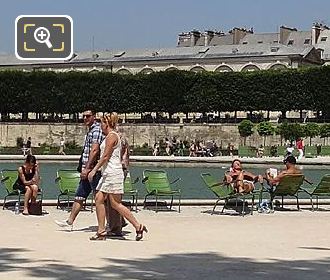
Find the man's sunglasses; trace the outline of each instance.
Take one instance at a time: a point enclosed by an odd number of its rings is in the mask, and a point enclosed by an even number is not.
[[[85,114],[87,115],[83,115],[83,118],[89,118],[93,115],[89,114]]]

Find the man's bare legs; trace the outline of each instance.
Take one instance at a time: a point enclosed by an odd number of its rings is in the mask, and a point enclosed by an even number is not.
[[[67,221],[69,225],[72,225],[82,208],[83,206],[83,200],[75,200],[73,204],[72,209],[70,213],[70,215]]]

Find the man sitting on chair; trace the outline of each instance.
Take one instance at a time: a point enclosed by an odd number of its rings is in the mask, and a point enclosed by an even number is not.
[[[286,169],[280,172],[277,176],[273,176],[269,171],[269,169],[267,170],[265,178],[270,186],[274,186],[278,184],[282,179],[284,176],[289,175],[302,175],[302,174],[301,170],[296,167],[296,158],[292,155],[288,155],[284,158],[283,162],[285,164],[286,168]],[[306,182],[311,183],[309,180],[305,179],[304,179]]]

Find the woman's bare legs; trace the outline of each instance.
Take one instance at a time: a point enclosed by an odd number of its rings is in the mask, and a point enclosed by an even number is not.
[[[249,193],[253,191],[254,189],[254,185],[251,183],[245,182],[243,185],[244,193]]]
[[[254,185],[252,183],[246,182],[243,181],[244,177],[243,171],[241,172],[240,172],[236,180],[236,188],[239,193],[249,193],[254,190]]]
[[[29,215],[27,214],[29,214],[28,209],[28,204],[30,199],[32,195],[32,189],[28,186],[25,187],[24,201],[24,205],[23,214]]]
[[[108,194],[98,191],[96,194],[95,198],[96,210],[98,225],[98,229],[97,233],[99,234],[105,232],[105,220],[106,214],[105,205],[105,201],[107,197]]]
[[[36,201],[39,187],[36,185],[31,185],[29,186],[31,189],[32,193],[31,198],[31,202],[35,202]]]
[[[112,207],[113,208],[117,211],[133,225],[137,232],[138,230],[139,232],[141,226],[135,218],[129,209],[122,204],[121,201],[122,195],[120,194],[109,194],[110,200]]]
[[[238,193],[243,193],[244,191],[244,186],[243,181],[244,175],[242,170],[237,177],[236,182],[236,188]]]

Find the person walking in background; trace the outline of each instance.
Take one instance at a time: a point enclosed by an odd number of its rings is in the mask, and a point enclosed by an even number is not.
[[[230,143],[229,142],[227,147],[228,155],[232,157],[233,157],[233,152],[234,146]]]
[[[299,159],[303,158],[304,154],[304,143],[302,138],[298,138],[296,141],[296,146],[299,153],[298,158]]]
[[[60,141],[60,145],[59,149],[58,154],[62,155],[66,155],[64,151],[65,147],[65,142],[63,137],[61,137]]]
[[[263,145],[260,145],[258,149],[257,150],[257,156],[258,158],[262,158],[264,153],[264,149]]]
[[[35,203],[37,196],[39,188],[38,186],[40,177],[39,176],[39,167],[35,156],[28,154],[24,164],[18,168],[18,177],[16,181],[13,186],[13,190],[20,190],[21,193],[24,193],[24,204],[23,215],[29,215],[28,208],[29,201],[31,200],[31,203]]]
[[[28,137],[26,144],[26,152],[29,156],[30,153],[32,156],[32,151],[31,147],[32,143],[31,141],[31,137]]]
[[[322,149],[322,145],[321,144],[317,144],[316,148],[317,156],[320,156]]]
[[[120,136],[116,130],[118,119],[117,113],[112,113],[101,118],[101,127],[103,132],[106,136],[104,141],[101,145],[101,156],[99,161],[88,175],[88,179],[92,181],[96,173],[101,167],[102,173],[102,177],[97,185],[96,204],[96,211],[98,223],[98,229],[96,234],[89,239],[92,240],[105,240],[107,233],[105,227],[105,200],[110,199],[111,206],[117,211],[133,225],[136,231],[136,240],[138,241],[143,238],[143,232],[147,232],[146,227],[138,222],[130,211],[121,203],[122,195],[124,192],[124,175],[122,163],[122,145]]]
[[[286,149],[286,156],[293,155],[294,149],[294,145],[292,143],[288,143]]]
[[[172,152],[172,145],[169,139],[166,137],[165,140],[165,149],[166,155],[171,156]]]
[[[160,147],[158,142],[155,142],[153,149],[153,156],[158,156],[159,155],[159,151]]]
[[[95,111],[89,109],[83,112],[83,116],[84,124],[88,127],[88,131],[86,135],[83,149],[83,153],[81,159],[81,177],[76,193],[75,198],[70,215],[68,219],[64,221],[55,221],[59,226],[64,227],[70,226],[71,230],[74,222],[76,218],[83,206],[83,203],[88,197],[91,192],[95,193],[95,189],[102,174],[98,171],[93,173],[93,177],[92,175],[89,180],[88,176],[89,172],[93,169],[96,164],[99,157],[100,151],[100,146],[104,138],[101,129],[100,124],[96,120],[96,116]]]

